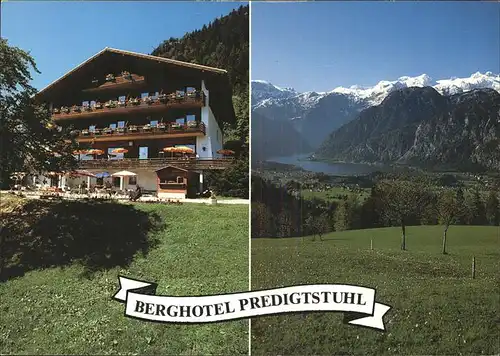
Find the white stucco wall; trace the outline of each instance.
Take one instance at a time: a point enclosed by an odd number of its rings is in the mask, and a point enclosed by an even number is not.
[[[144,190],[155,191],[157,190],[157,174],[153,171],[133,169],[132,172],[137,174],[136,180],[138,185]],[[83,182],[88,183],[88,177],[72,177],[66,176],[64,179],[60,178],[59,181],[59,187],[62,187],[63,179],[66,186],[72,188],[76,188]],[[50,176],[38,175],[36,181],[37,185],[41,187],[50,187]],[[124,176],[124,190],[136,190],[136,184],[129,184],[129,178]],[[93,173],[99,173],[105,171],[111,174],[121,171],[118,169],[90,169],[89,171]],[[90,185],[96,185],[96,178],[90,177]],[[108,181],[112,183],[114,177],[104,178],[104,182]],[[33,184],[33,176],[31,176],[27,178],[30,185]],[[45,179],[46,183],[42,184]]]
[[[202,81],[202,89],[206,97],[205,106],[201,110],[201,119],[206,128],[206,135],[203,137],[197,137],[196,142],[196,149],[197,153],[200,158],[218,158],[222,157],[216,152],[223,147],[223,141],[222,132],[217,122],[209,105],[209,91],[206,87],[204,81]],[[206,150],[203,150],[204,146]]]

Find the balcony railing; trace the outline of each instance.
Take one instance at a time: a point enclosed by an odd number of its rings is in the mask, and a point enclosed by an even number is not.
[[[121,128],[113,128],[96,129],[92,131],[88,130],[75,130],[74,133],[76,136],[78,141],[99,141],[126,139],[131,139],[139,137],[144,138],[150,138],[161,137],[165,135],[185,134],[188,133],[206,135],[206,125],[202,122],[194,121],[190,121],[186,124],[181,124],[173,123],[165,124],[161,123],[155,126],[148,125],[140,126],[128,126]]]
[[[200,170],[225,169],[234,162],[234,158],[206,159],[208,158],[152,158],[148,159],[128,158],[123,159],[117,159],[115,160],[101,159],[80,161],[79,166],[82,169],[153,169],[157,170],[167,166],[172,166],[185,169]]]
[[[126,114],[150,113],[158,111],[163,111],[168,108],[197,107],[204,107],[204,96],[203,92],[197,92],[193,94],[187,94],[179,96],[174,94],[160,96],[156,98],[149,97],[141,99],[136,98],[121,102],[112,100],[103,104],[98,102],[94,105],[65,107],[53,110],[53,118],[55,121],[68,119],[87,118],[99,116]]]
[[[183,189],[187,189],[187,185],[184,183],[177,183],[167,182],[169,183],[164,182],[160,182],[159,184],[159,188],[165,190],[170,190],[168,189],[176,190]]]

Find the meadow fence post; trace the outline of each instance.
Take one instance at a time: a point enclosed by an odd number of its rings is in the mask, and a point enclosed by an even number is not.
[[[476,278],[475,277],[475,256],[473,256],[472,261],[472,279]]]

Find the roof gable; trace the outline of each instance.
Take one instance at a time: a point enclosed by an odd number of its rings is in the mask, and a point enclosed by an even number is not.
[[[166,166],[157,170],[155,170],[156,173],[164,170],[169,168],[172,169],[178,170],[186,172],[188,172],[188,170],[186,169],[181,168],[171,165],[167,165],[169,166]]]
[[[39,91],[36,96],[41,96],[51,88],[63,80],[76,72],[103,55],[107,53],[113,53],[157,62],[177,66],[198,70],[203,72],[205,71],[220,74],[227,74],[226,70],[218,68],[201,65],[193,63],[179,61],[167,58],[143,54],[135,52],[106,47],[77,66]]]

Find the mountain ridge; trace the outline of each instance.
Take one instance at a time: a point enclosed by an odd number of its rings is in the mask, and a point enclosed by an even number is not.
[[[251,97],[252,111],[276,120],[289,120],[297,132],[315,149],[327,138],[330,133],[353,119],[363,110],[381,103],[388,95],[394,91],[410,87],[420,87],[431,86],[441,94],[448,95],[469,91],[478,88],[491,88],[500,93],[500,76],[489,72],[484,73],[476,72],[469,77],[444,79],[434,81],[430,76],[423,74],[415,77],[403,76],[394,81],[383,80],[371,87],[352,86],[349,88],[339,87],[327,92],[317,92],[311,91],[301,93],[292,88],[283,88],[263,80],[253,80]]]
[[[383,80],[372,86],[365,86],[353,85],[349,87],[338,87],[326,92],[311,91],[299,92],[292,88],[282,88],[268,81],[262,80],[252,80],[252,96],[261,97],[261,93],[256,93],[254,89],[254,83],[266,85],[269,92],[271,88],[282,93],[288,93],[291,95],[285,97],[295,96],[299,98],[313,94],[317,96],[324,96],[335,93],[351,95],[363,100],[369,97],[374,97],[373,105],[378,104],[393,90],[401,89],[404,87],[416,87],[433,86],[439,93],[447,95],[452,95],[458,93],[480,88],[490,88],[500,92],[500,74],[495,74],[490,71],[485,72],[484,74],[479,71],[467,77],[460,78],[456,77],[445,79],[434,80],[426,74],[413,77],[407,76],[403,76],[393,81]],[[260,105],[260,102],[256,102],[255,105]]]

